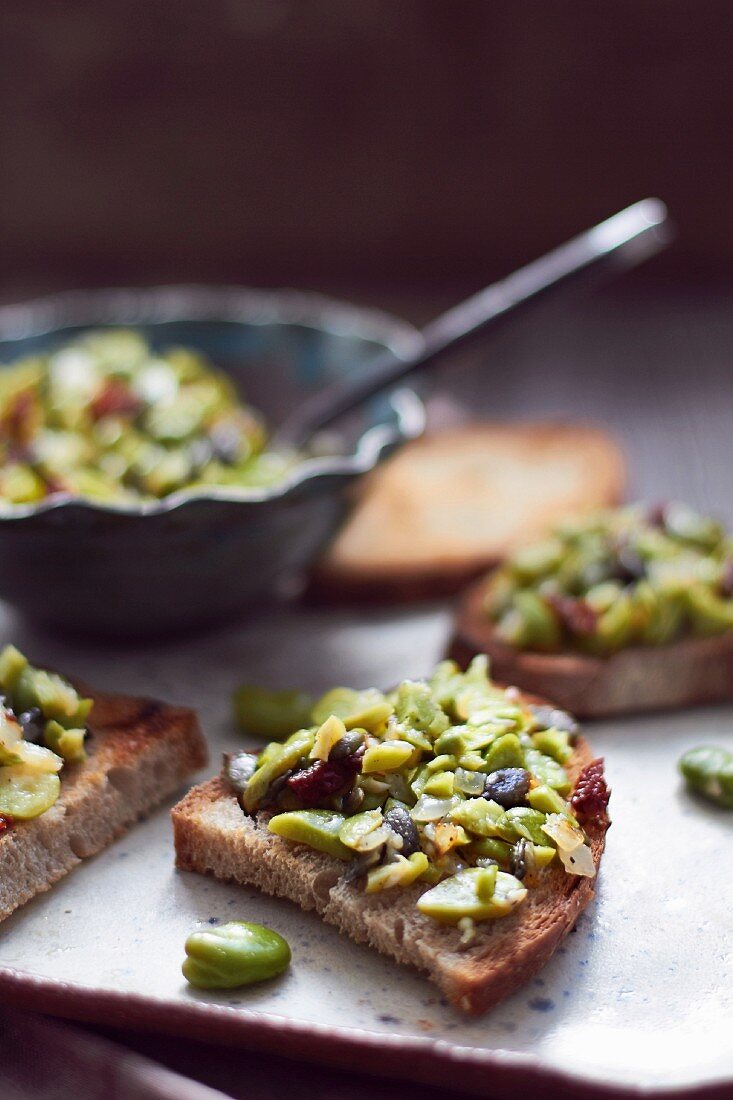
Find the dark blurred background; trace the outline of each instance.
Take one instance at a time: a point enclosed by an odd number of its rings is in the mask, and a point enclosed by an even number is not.
[[[655,193],[667,200],[680,228],[678,245],[646,271],[644,278],[704,279],[733,273],[732,17],[728,0],[610,0],[601,6],[577,0],[509,3],[481,0],[366,0],[360,3],[290,0],[111,0],[95,5],[79,0],[3,0],[0,42],[0,208],[3,218],[0,293],[5,299],[54,287],[184,280],[305,285],[374,297],[373,288],[455,291],[477,287],[639,197]]]

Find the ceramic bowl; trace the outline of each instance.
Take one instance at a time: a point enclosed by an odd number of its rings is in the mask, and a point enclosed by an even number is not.
[[[236,618],[253,599],[264,597],[306,569],[343,519],[353,485],[405,441],[420,435],[424,425],[423,404],[411,390],[401,389],[387,399],[377,399],[343,426],[332,455],[305,459],[284,482],[269,490],[215,487],[175,493],[160,501],[111,505],[60,495],[36,504],[6,507],[0,518],[0,596],[29,617],[56,628],[111,637],[140,637],[188,629]],[[199,348],[232,377],[244,397],[275,424],[315,389],[342,373],[368,370],[370,362],[387,347],[399,356],[412,352],[421,336],[407,324],[387,315],[295,291],[262,292],[239,288],[162,287],[158,288],[74,292],[0,308],[0,364],[58,344],[90,327],[129,325],[141,330],[154,346],[178,344]]]

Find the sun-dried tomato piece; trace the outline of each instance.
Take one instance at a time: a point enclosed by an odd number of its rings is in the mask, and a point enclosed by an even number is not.
[[[334,795],[343,794],[350,788],[355,776],[359,773],[363,752],[358,752],[339,760],[318,760],[305,769],[292,775],[287,781],[287,785],[304,808],[313,808],[321,805]]]
[[[546,599],[556,613],[563,626],[574,635],[583,636],[589,636],[594,634],[597,628],[598,616],[596,612],[584,599],[556,594],[548,594]]]
[[[665,526],[667,510],[668,506],[666,502],[658,502],[648,507],[646,511],[646,520],[652,527],[662,528]]]
[[[579,821],[584,822],[601,821],[605,816],[610,794],[604,775],[604,763],[602,758],[597,758],[585,767],[579,776],[573,793],[570,800],[570,804]]]
[[[123,415],[134,415],[138,413],[141,407],[141,402],[125,383],[117,379],[109,379],[104,385],[100,393],[91,401],[90,406],[91,413],[94,419],[100,419],[107,416]]]
[[[22,454],[33,437],[36,419],[37,405],[34,395],[31,391],[27,390],[16,394],[11,400],[0,422],[0,437],[14,445]]]
[[[733,559],[729,558],[725,563],[720,584],[720,590],[722,595],[726,598],[733,596]]]
[[[0,814],[0,835],[7,831],[11,829],[13,825],[13,821],[11,817],[4,815]]]

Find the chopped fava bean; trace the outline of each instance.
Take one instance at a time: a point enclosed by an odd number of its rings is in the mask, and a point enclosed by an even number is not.
[[[251,685],[243,685],[235,691],[233,702],[235,719],[240,729],[245,733],[271,741],[281,740],[289,736],[295,731],[309,725],[313,702],[312,697],[298,690],[272,691]]]
[[[721,807],[733,810],[733,753],[721,747],[711,746],[698,746],[685,753],[679,763],[679,769],[690,788]]]
[[[281,745],[275,743],[265,761],[258,762],[258,766],[249,782],[243,798],[244,807],[249,813],[257,810],[264,801],[270,786],[274,780],[294,767],[300,759],[309,753],[315,739],[314,732],[303,730],[294,735]]]
[[[347,729],[362,728],[373,733],[380,732],[394,712],[394,708],[380,692],[372,690],[358,691],[347,688],[334,688],[319,699],[313,707],[311,720],[319,725],[332,715],[340,717]]]
[[[340,832],[346,820],[343,814],[326,810],[300,810],[280,814],[271,818],[268,823],[268,830],[286,839],[302,843],[342,860],[349,860],[353,852],[340,840]]]
[[[494,772],[500,769],[509,769],[522,768],[524,764],[524,758],[523,749],[518,737],[514,734],[506,734],[496,739],[490,746],[486,759],[486,764],[489,772]]]
[[[417,906],[420,912],[440,922],[454,924],[464,917],[469,917],[475,921],[504,917],[527,896],[527,891],[515,877],[497,870],[494,888],[490,896],[486,897],[487,876],[492,868],[477,868],[463,871],[446,879],[422,895],[418,901]]]
[[[339,832],[339,838],[346,846],[356,851],[372,850],[373,845],[368,841],[372,834],[380,834],[384,819],[381,810],[376,809],[356,814],[346,819]]]
[[[542,845],[545,839],[542,828],[546,820],[546,815],[538,810],[527,807],[517,807],[507,810],[504,816],[504,820],[520,838],[525,838],[534,843]]]
[[[561,764],[565,764],[573,754],[570,746],[568,733],[560,730],[548,729],[534,734],[532,738],[533,743],[537,750]]]
[[[562,797],[552,788],[544,784],[540,784],[528,791],[527,800],[532,808],[540,811],[545,814],[554,813],[567,813],[568,805]]]
[[[53,806],[60,794],[60,779],[56,773],[28,772],[23,765],[1,767],[0,772],[0,815],[18,820],[26,820],[40,816]]]
[[[367,749],[364,755],[362,770],[365,774],[377,772],[387,772],[397,770],[407,763],[416,751],[411,744],[399,741],[385,741],[374,747]]]
[[[441,771],[428,779],[424,787],[424,793],[439,798],[450,798],[454,792],[454,773],[449,771]]]
[[[73,764],[83,762],[87,757],[84,747],[84,742],[86,730],[82,728],[74,729],[66,729],[59,723],[51,718],[46,724],[44,732],[44,739],[48,748],[61,757],[68,763]]]
[[[426,855],[420,851],[407,858],[401,855],[397,855],[392,862],[368,871],[366,890],[367,895],[397,886],[408,886],[417,880],[428,868],[428,860]]]

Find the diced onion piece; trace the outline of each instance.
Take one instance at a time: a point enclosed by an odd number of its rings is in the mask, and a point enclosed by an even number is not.
[[[583,845],[585,841],[585,837],[581,829],[575,826],[562,814],[548,814],[545,822],[541,827],[542,831],[553,840],[560,852],[571,852]]]
[[[593,878],[596,873],[596,869],[591,849],[588,845],[584,844],[568,852],[559,849],[559,856],[567,872],[579,876]]]
[[[596,869],[591,849],[585,841],[585,837],[581,829],[575,826],[562,815],[558,814],[549,814],[545,823],[541,828],[555,843],[562,863],[568,873],[584,877],[595,877]]]
[[[391,829],[386,824],[362,836],[356,845],[354,845],[356,851],[361,852],[371,851],[388,842],[394,835]]]
[[[411,811],[411,815],[414,821],[420,822],[438,821],[447,815],[453,807],[454,803],[454,799],[440,799],[426,795],[422,795],[418,800],[416,804]]]
[[[473,772],[460,767],[455,771],[455,785],[456,789],[470,796],[478,796],[482,794],[485,786],[486,778],[484,772]]]

